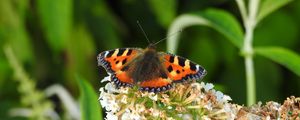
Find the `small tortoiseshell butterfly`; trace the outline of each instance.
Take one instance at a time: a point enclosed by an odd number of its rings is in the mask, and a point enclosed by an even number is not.
[[[104,67],[107,72],[111,74],[111,78],[117,87],[118,88],[122,86],[133,87],[133,85],[137,85],[141,91],[158,92],[165,91],[171,88],[173,83],[178,83],[186,81],[190,79],[192,80],[201,79],[206,75],[206,70],[201,66],[189,60],[179,56],[167,53],[161,52],[157,52],[156,49],[155,44],[150,44],[146,49],[134,48],[122,48],[106,51],[99,54],[97,58],[98,64]]]

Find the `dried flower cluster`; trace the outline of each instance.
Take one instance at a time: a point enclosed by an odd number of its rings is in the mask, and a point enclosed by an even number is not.
[[[106,109],[107,113],[106,119],[139,120],[148,119],[169,120],[182,119],[186,120],[199,119],[234,119],[234,118],[240,107],[236,105],[230,104],[228,102],[231,98],[219,91],[214,90],[212,84],[198,83],[195,82],[187,84],[175,84],[172,90],[160,93],[143,92],[139,91],[137,87],[129,88],[125,88],[115,89],[114,83],[108,82],[104,88],[100,88],[100,95],[99,99],[102,107]],[[101,82],[110,81],[110,77],[107,77]]]
[[[262,106],[261,103],[254,105],[250,107],[245,107],[239,110],[238,114],[237,115],[237,119],[243,120],[248,119],[256,119],[271,120],[275,119],[290,120],[300,120],[300,97],[296,98],[293,96],[291,96],[291,97],[284,101],[283,105],[278,104],[280,103],[272,102],[267,102],[266,105]]]

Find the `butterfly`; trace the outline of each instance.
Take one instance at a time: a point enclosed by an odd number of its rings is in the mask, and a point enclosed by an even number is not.
[[[183,57],[163,52],[157,52],[155,44],[150,44],[146,49],[136,48],[120,48],[112,50],[105,51],[100,53],[97,58],[99,66],[103,66],[110,75],[111,73],[111,78],[117,88],[124,87],[132,87],[135,85],[137,85],[141,91],[146,91],[155,93],[165,91],[171,89],[173,83],[181,83],[190,80],[202,79],[207,73],[205,69],[201,66]]]

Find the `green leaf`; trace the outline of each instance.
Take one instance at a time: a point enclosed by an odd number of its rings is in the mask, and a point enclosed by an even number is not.
[[[268,100],[280,101],[280,86],[284,79],[282,78],[284,78],[283,74],[285,74],[281,71],[281,67],[280,64],[278,64],[264,57],[260,56],[256,56],[255,59],[254,65],[256,78],[256,88],[259,88],[259,92],[256,93],[257,100],[258,100],[264,103],[265,102],[270,101]],[[268,87],[264,87],[267,83]]]
[[[68,80],[69,80],[71,86],[75,86],[76,83],[70,81],[73,81],[74,73],[80,74],[83,77],[90,80],[96,80],[96,76],[95,78],[97,72],[93,71],[88,71],[95,68],[95,49],[96,51],[95,44],[93,38],[87,29],[85,25],[81,24],[79,24],[73,27],[73,35],[71,36],[71,40],[66,41],[69,43],[66,46],[66,54],[70,60],[66,66],[67,81]]]
[[[258,21],[262,20],[262,19],[271,13],[275,11],[281,7],[287,4],[292,1],[294,0],[264,0],[261,4],[261,5],[260,9],[258,13],[257,20]]]
[[[298,55],[294,52],[284,48],[278,47],[258,47],[260,48],[255,48],[255,53],[257,53],[259,55],[263,56],[272,60],[286,67],[299,76],[300,76],[300,56]]]
[[[86,81],[79,77],[77,77],[77,81],[79,85],[80,91],[80,101],[81,115],[81,119],[84,120],[102,120],[102,110],[98,101],[98,99],[97,95],[90,84]]]
[[[88,31],[89,29],[92,35],[93,33],[93,38],[97,40],[96,44],[98,44],[101,48],[106,50],[108,49],[112,49],[122,46],[121,42],[120,35],[126,33],[127,31],[126,27],[125,27],[123,22],[114,13],[110,8],[106,1],[104,0],[95,0],[89,1],[81,0],[83,4],[80,4],[80,8],[82,7],[84,11],[83,10],[83,14],[79,17],[84,17],[85,21],[86,25],[87,23]]]
[[[148,0],[150,8],[151,8],[153,12],[156,16],[156,17],[162,26],[166,27],[170,25],[170,24],[175,17],[176,11],[177,2],[174,0]]]
[[[7,78],[10,74],[11,73],[10,68],[8,62],[3,55],[0,54],[0,87],[2,88],[6,86],[4,86],[5,84],[5,80],[6,82]]]
[[[273,14],[263,20],[260,25],[255,28],[254,34],[254,38],[253,42],[254,46],[279,46],[289,48],[295,47],[295,46],[298,42],[298,34],[300,29],[299,28],[297,24],[297,20],[293,19],[293,16],[291,15],[286,11],[279,11]]]
[[[72,9],[73,3],[72,5],[72,0],[38,0],[37,3],[37,7],[42,25],[46,35],[47,41],[49,45],[54,52],[59,52],[63,49],[65,48],[66,42],[69,39],[72,22]]]
[[[199,34],[192,34],[195,32],[193,32],[183,36],[185,39],[187,35],[188,37],[188,39],[192,39],[195,41],[189,40],[193,42],[193,44],[187,43],[182,43],[182,44],[186,44],[182,46],[188,46],[190,47],[183,48],[179,50],[185,52],[181,55],[186,55],[188,56],[184,56],[195,62],[200,64],[208,71],[210,71],[210,73],[213,73],[218,67],[220,59],[219,60],[220,55],[218,55],[218,48],[216,45],[217,40],[216,42],[210,35],[214,34],[213,33],[212,30],[206,30],[208,29],[203,30],[199,29],[195,30],[196,33],[200,31],[202,32],[200,33],[204,33],[203,35]],[[205,76],[205,80],[211,80],[210,78],[214,75],[212,74],[207,74],[209,75]],[[180,45],[181,47],[182,45],[180,43]],[[178,53],[179,55],[181,54],[179,53]]]
[[[33,54],[32,45],[30,38],[26,30],[24,15],[23,14],[27,11],[26,7],[24,7],[18,11],[17,10],[16,5],[19,6],[23,6],[20,4],[27,4],[26,0],[25,1],[14,3],[16,2],[10,1],[0,1],[0,46],[2,47],[5,43],[9,43],[12,47],[13,49],[16,53],[16,57],[22,62],[32,62],[34,58]]]
[[[216,30],[228,38],[229,41],[239,48],[243,47],[242,46],[243,38],[243,34],[242,29],[240,25],[236,19],[229,13],[225,11],[221,10],[213,9],[209,9],[203,12],[199,12],[191,14],[184,14],[175,19],[168,31],[168,35],[172,35],[171,34],[191,26],[199,25],[206,26],[210,27]],[[178,41],[179,39],[180,33],[168,37],[167,42],[167,50],[172,53],[175,53],[178,45]]]

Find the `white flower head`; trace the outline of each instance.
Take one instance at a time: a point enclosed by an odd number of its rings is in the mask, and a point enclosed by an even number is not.
[[[223,106],[223,108],[227,116],[227,119],[235,119],[236,117],[237,112],[238,114],[238,109],[234,109],[237,108],[231,104],[227,103],[226,102]]]
[[[114,84],[109,82],[109,84],[108,82],[105,86],[105,88],[108,92],[109,93],[118,93],[121,91],[117,89],[116,88]]]
[[[105,106],[105,109],[108,111],[110,111],[114,113],[118,112],[120,109],[120,108],[119,104],[115,101],[112,100],[107,102],[107,106]]]
[[[133,120],[140,120],[142,118],[136,110],[132,110],[134,111],[131,111],[130,118]]]
[[[123,113],[121,117],[121,120],[130,120],[130,112],[127,112],[127,111]]]
[[[279,111],[281,106],[279,103],[273,102],[272,103],[272,109]]]
[[[106,112],[107,114],[105,120],[118,120],[118,115],[117,117],[114,113],[110,112]]]
[[[171,117],[167,117],[166,120],[175,120],[175,119]]]
[[[212,108],[212,103],[210,102],[206,104],[205,103],[204,108],[205,108],[210,111],[214,108]]]
[[[268,115],[266,118],[266,120],[271,120],[270,116]]]
[[[122,97],[120,101],[122,103],[127,104],[128,102],[128,97],[126,95],[122,95]]]
[[[202,115],[202,120],[211,120],[208,116],[204,115],[203,117]]]
[[[141,113],[145,111],[146,109],[147,108],[143,105],[141,104],[137,104],[136,103],[135,108],[138,113]]]
[[[213,88],[215,86],[213,84],[209,83],[207,83],[207,85],[206,83],[204,87],[203,85],[204,90],[207,92]]]
[[[142,120],[147,119],[142,115],[141,115],[134,109],[129,109],[131,110],[127,109],[126,109],[124,113],[122,115],[121,120]]]
[[[231,101],[232,100],[230,96],[226,95],[223,96],[223,101]]]
[[[218,103],[219,102],[221,102],[223,98],[223,96],[224,96],[222,92],[218,91],[215,93]]]
[[[160,111],[156,109],[150,108],[149,110],[152,116],[157,117],[160,115]]]
[[[202,87],[201,88],[201,84],[200,84],[196,82],[191,84],[192,87],[198,89],[196,90],[200,90]],[[203,83],[203,82],[202,81],[202,83]]]
[[[121,87],[119,91],[119,93],[121,93],[128,94],[129,90],[129,87]]]
[[[99,100],[102,107],[106,109],[106,110],[111,112],[113,113],[117,112],[120,108],[120,107],[116,100],[116,95],[106,92],[105,91],[103,88],[100,88],[100,95]]]
[[[185,120],[193,120],[193,118],[191,114],[183,114],[182,119]]]
[[[228,96],[223,94],[223,93],[219,91],[218,90],[215,94],[217,98],[217,101],[222,103],[227,102],[231,100],[233,100]]]
[[[158,99],[158,95],[152,92],[147,96],[154,101],[157,101]]]
[[[105,77],[101,80],[101,83],[106,82],[110,82],[111,80],[111,76],[110,75]]]

